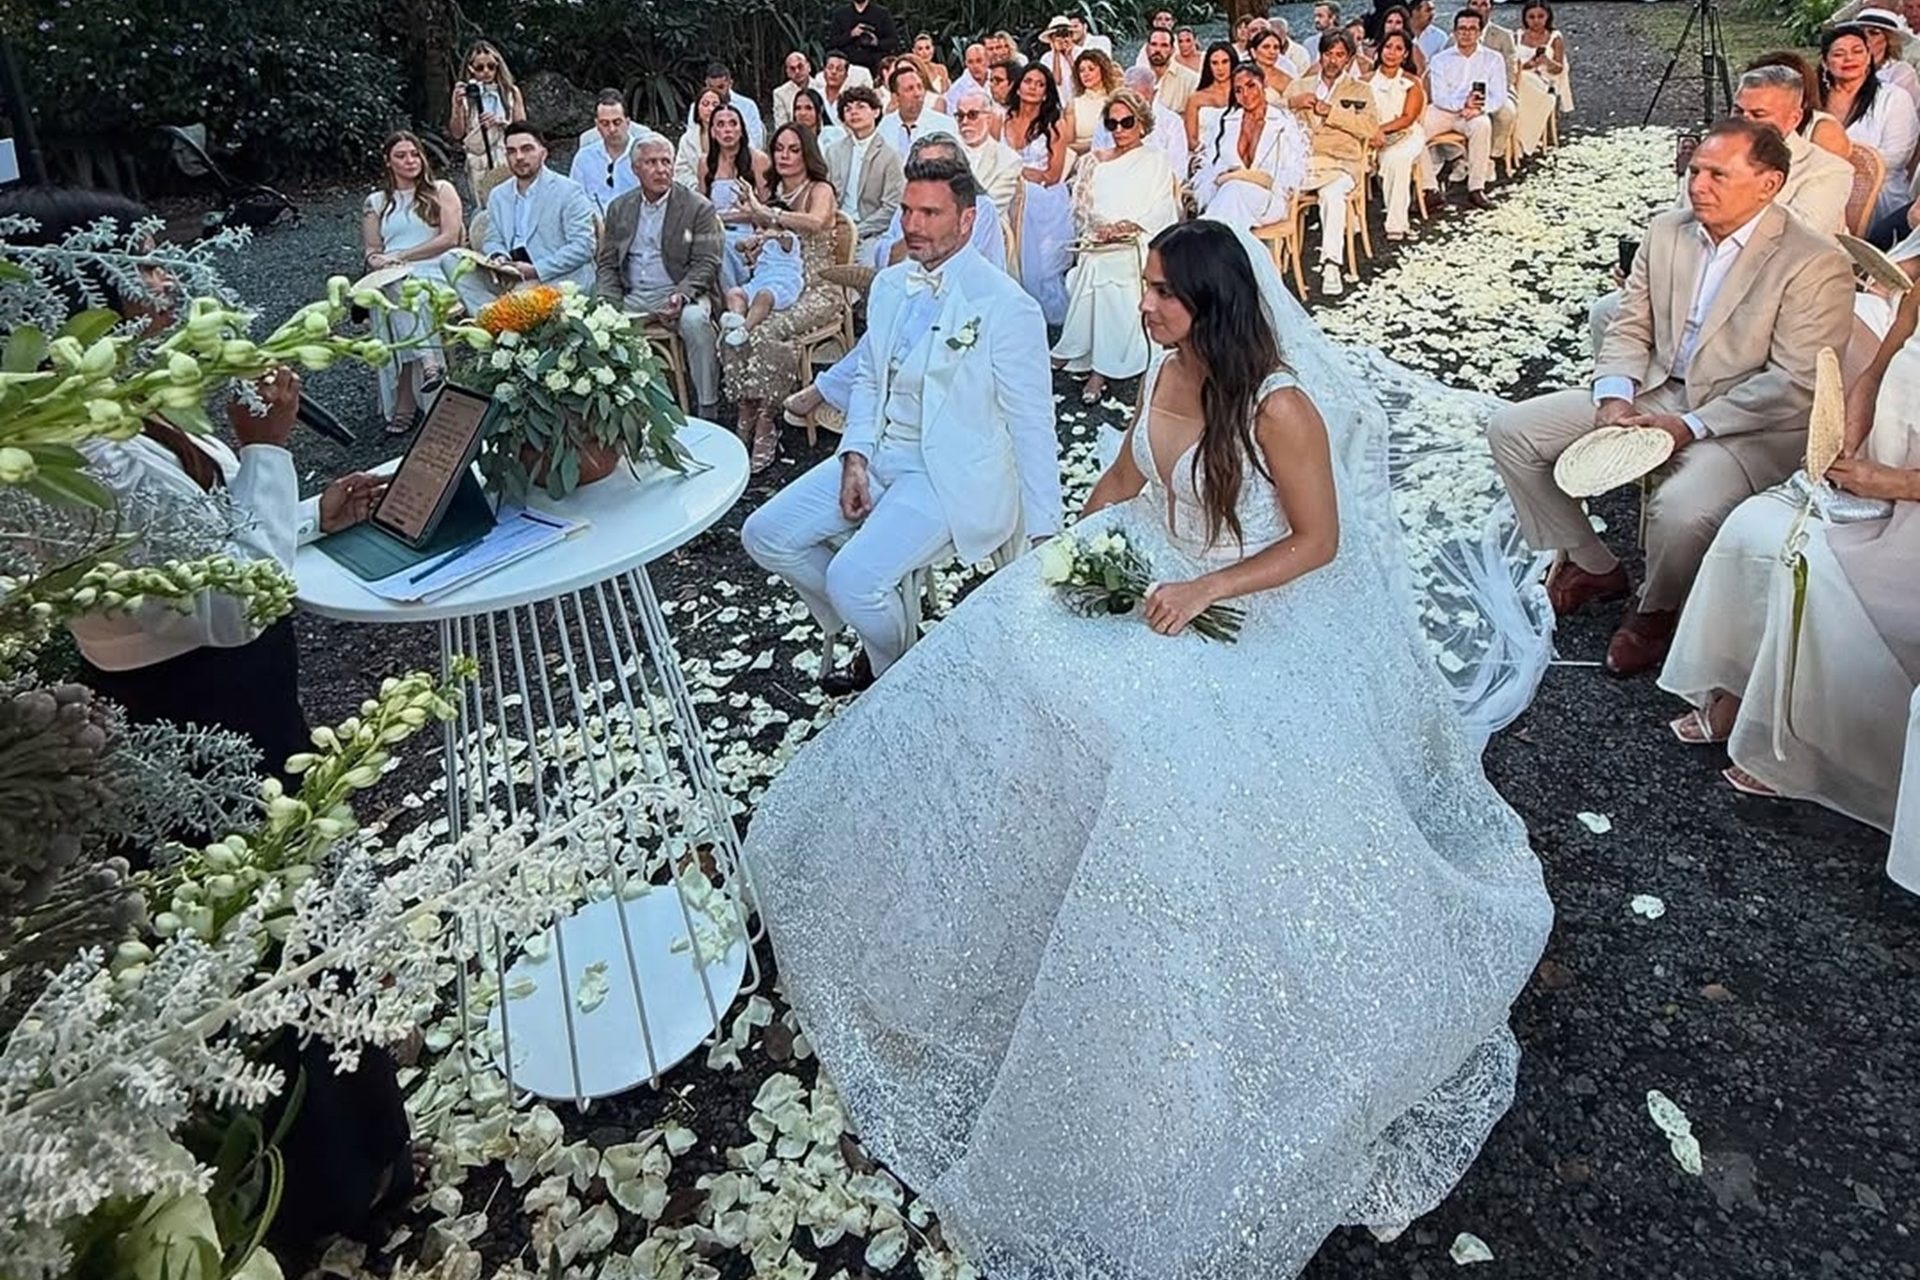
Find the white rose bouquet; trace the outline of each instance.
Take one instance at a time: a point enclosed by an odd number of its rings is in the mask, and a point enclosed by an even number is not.
[[[1054,538],[1038,550],[1041,580],[1060,589],[1069,606],[1086,616],[1127,614],[1136,610],[1154,582],[1148,565],[1119,532],[1098,534],[1083,546],[1068,532]],[[1230,643],[1236,641],[1245,616],[1239,608],[1216,604],[1198,613],[1189,626],[1203,638]]]

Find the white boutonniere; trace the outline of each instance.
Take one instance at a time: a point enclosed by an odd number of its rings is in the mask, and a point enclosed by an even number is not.
[[[951,350],[964,351],[974,346],[978,340],[981,318],[977,316],[967,321],[958,332],[946,339],[946,344]]]

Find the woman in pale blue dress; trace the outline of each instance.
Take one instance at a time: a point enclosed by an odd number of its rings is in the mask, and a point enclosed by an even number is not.
[[[1037,61],[1022,69],[1013,89],[1013,105],[1004,124],[1003,138],[1022,158],[1024,182],[1020,235],[1021,283],[1039,304],[1050,327],[1063,323],[1068,301],[1065,280],[1074,232],[1070,189],[1064,180],[1066,163],[1071,153],[1069,127],[1063,122],[1053,76]]]
[[[362,234],[365,267],[370,271],[403,266],[409,274],[440,282],[442,256],[461,242],[464,209],[452,183],[436,176],[417,136],[402,130],[391,135],[384,145],[385,168],[381,188],[370,194],[363,209]],[[390,433],[401,434],[414,428],[426,394],[442,377],[445,359],[437,337],[402,352],[378,370],[380,407]],[[373,335],[387,342],[407,341],[432,331],[431,309],[423,297],[413,308],[394,307],[376,312],[372,319]],[[388,283],[385,290],[396,303],[400,301],[401,283]]]
[[[930,1204],[945,1234],[992,1280],[1278,1280],[1296,1273],[1341,1223],[1400,1229],[1445,1197],[1512,1100],[1518,1054],[1507,1015],[1542,952],[1553,914],[1523,824],[1487,783],[1465,725],[1416,625],[1384,465],[1386,415],[1368,384],[1348,376],[1250,235],[1212,221],[1172,226],[1151,243],[1142,313],[1164,355],[1144,376],[1141,415],[1091,497],[1077,539],[1122,533],[1159,580],[1139,616],[1081,616],[1043,578],[1052,550],[1024,556],[989,579],[791,762],[758,805],[744,850],[789,996],[865,1147]],[[1237,643],[1207,642],[1186,629],[1200,608],[1227,600],[1246,612]]]

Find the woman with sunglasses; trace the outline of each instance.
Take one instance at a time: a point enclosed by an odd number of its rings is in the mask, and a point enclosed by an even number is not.
[[[1311,144],[1291,111],[1268,101],[1268,78],[1258,65],[1242,64],[1232,76],[1234,107],[1222,117],[1205,145],[1204,157],[1192,189],[1204,216],[1248,231],[1286,217],[1293,195],[1305,179]]]
[[[1077,168],[1073,194],[1073,215],[1078,238],[1078,259],[1067,277],[1068,302],[1062,333],[1052,352],[1057,367],[1088,375],[1081,399],[1088,406],[1100,402],[1109,380],[1136,377],[1146,369],[1150,351],[1139,320],[1145,247],[1156,234],[1179,220],[1178,180],[1162,149],[1144,144],[1154,125],[1151,103],[1129,88],[1107,98],[1100,122],[1115,141],[1112,150],[1091,153]]]
[[[453,86],[449,133],[464,142],[467,170],[477,200],[480,181],[491,169],[505,165],[504,132],[508,124],[525,118],[525,101],[498,49],[487,41],[477,41],[469,50],[466,63],[466,79]]]

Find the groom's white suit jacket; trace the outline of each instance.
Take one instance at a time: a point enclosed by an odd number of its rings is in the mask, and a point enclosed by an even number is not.
[[[961,249],[942,266],[941,305],[931,333],[922,396],[920,448],[926,473],[940,502],[959,558],[971,563],[985,559],[1020,529],[1028,537],[1049,536],[1060,527],[1062,498],[1046,327],[1039,307],[1020,285],[969,246]],[[907,300],[907,279],[919,267],[909,261],[884,270],[874,280],[868,296],[869,339],[854,379],[839,453],[857,452],[871,460],[884,433],[897,328]]]

